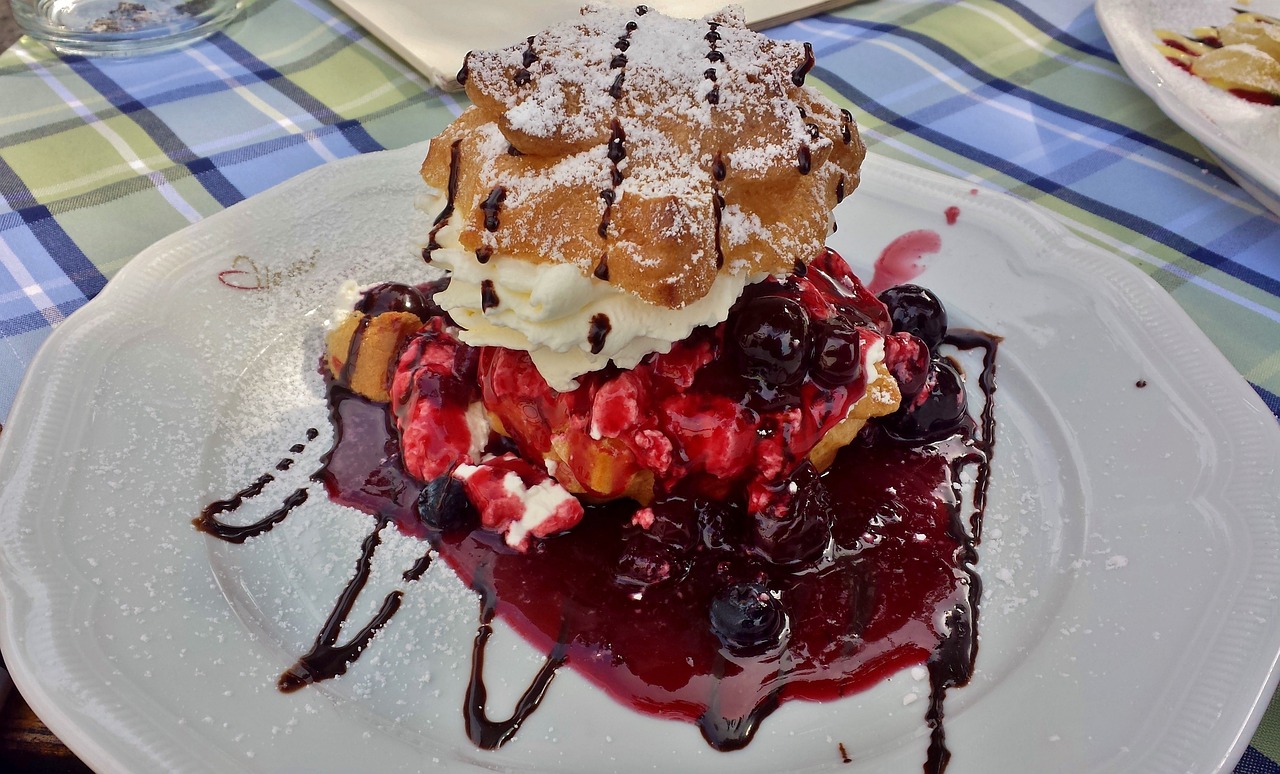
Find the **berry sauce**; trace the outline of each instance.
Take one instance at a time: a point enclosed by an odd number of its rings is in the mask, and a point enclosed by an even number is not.
[[[959,557],[969,552],[955,500],[954,460],[971,453],[960,440],[935,449],[911,449],[867,437],[842,454],[823,479],[835,520],[822,559],[799,567],[770,563],[741,550],[732,508],[677,508],[668,530],[679,538],[658,543],[630,523],[635,506],[624,503],[589,507],[581,524],[569,533],[540,542],[524,554],[508,549],[497,535],[481,530],[434,539],[436,550],[467,584],[494,594],[497,614],[542,652],[563,652],[570,666],[623,703],[649,713],[695,722],[713,748],[732,751],[748,744],[763,718],[788,699],[830,700],[867,688],[905,667],[939,659],[937,692],[967,682],[976,643],[971,635],[977,578],[969,575],[958,585]],[[780,599],[788,611],[782,645],[758,654],[736,654],[716,637],[708,621],[713,596],[728,584],[759,582]],[[636,553],[651,565],[666,566],[666,577],[644,587],[619,576],[619,565]],[[936,623],[944,614],[970,623],[952,652],[940,650]]]
[[[931,694],[925,720],[932,730],[924,771],[943,772],[949,759],[943,727],[945,693],[970,681],[977,650],[979,578],[975,570],[994,434],[993,399],[997,336],[953,328],[940,342],[960,350],[983,349],[983,368],[977,378],[986,399],[979,419],[967,412],[955,361],[932,352],[926,376],[898,413],[869,424],[821,475],[806,461],[788,478],[790,514],[750,514],[741,498],[713,499],[698,487],[661,492],[647,508],[625,499],[585,505],[585,516],[577,527],[516,550],[467,514],[438,512],[470,507],[450,494],[448,474],[425,485],[406,473],[395,422],[388,406],[369,401],[331,380],[328,396],[336,440],[311,480],[323,484],[331,500],[372,515],[377,522],[361,547],[356,571],[308,653],[281,675],[278,685],[284,692],[343,674],[395,613],[402,592],[391,592],[370,622],[346,620],[363,586],[382,531],[390,524],[429,543],[422,557],[403,576],[415,580],[437,556],[479,595],[480,618],[472,653],[470,688],[461,700],[467,733],[476,745],[489,750],[507,743],[550,690],[557,670],[567,664],[624,705],[649,714],[693,722],[716,750],[746,747],[765,718],[787,700],[829,701],[869,687],[906,667],[924,663],[930,675]],[[508,719],[492,721],[486,713],[485,650],[495,616],[516,630],[547,659]],[[218,519],[263,490],[256,482],[205,509],[195,525],[212,536],[236,542],[270,529],[288,510],[246,535]],[[913,292],[886,296],[893,318],[917,320],[936,299]],[[976,474],[971,503],[966,506],[960,473],[968,466]],[[357,632],[346,645],[337,645],[338,630]]]
[[[923,272],[925,268],[923,261],[926,255],[937,253],[941,248],[941,239],[937,232],[925,229],[904,233],[886,246],[874,264],[874,273],[867,287],[875,294],[892,287],[913,280]]]

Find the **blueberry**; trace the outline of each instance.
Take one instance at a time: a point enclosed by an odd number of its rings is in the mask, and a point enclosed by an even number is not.
[[[615,584],[633,592],[639,592],[665,581],[675,576],[682,576],[684,567],[668,548],[658,541],[645,535],[638,535],[625,543],[617,564],[614,577]]]
[[[860,349],[860,340],[856,329],[838,315],[827,320],[814,322],[811,378],[820,385],[830,389],[851,384],[862,374],[862,359]]]
[[[896,333],[884,339],[885,353],[885,365],[897,383],[901,392],[903,403],[908,403],[925,387],[930,371],[931,357],[929,349],[923,341],[911,334]]]
[[[702,506],[700,501],[676,495],[669,495],[652,503],[653,522],[642,534],[678,552],[682,553],[692,549],[696,540],[698,510]]]
[[[769,486],[772,507],[762,512],[752,514],[752,542],[756,553],[776,564],[796,564],[813,560],[822,555],[829,543],[832,513],[829,495],[817,471],[809,461],[804,461],[789,478]]]
[[[698,512],[698,525],[702,545],[711,551],[738,552],[744,541],[742,525],[743,521],[740,507],[735,508],[733,503],[707,503]]]
[[[903,284],[885,290],[877,297],[888,307],[894,332],[905,332],[913,334],[923,340],[931,351],[936,351],[946,334],[947,326],[947,314],[940,300],[931,290],[912,284]]]
[[[455,532],[468,531],[476,527],[479,522],[478,512],[468,498],[462,483],[447,473],[427,483],[419,494],[417,501],[417,511],[422,522],[432,529],[442,532]]]
[[[746,374],[771,385],[785,385],[797,382],[804,372],[808,339],[809,317],[803,306],[793,299],[775,295],[765,295],[752,298],[735,309],[730,329],[730,339],[736,350]]]
[[[782,638],[787,628],[787,615],[780,600],[761,583],[737,583],[723,589],[711,600],[709,614],[711,630],[730,653],[740,656],[752,656],[761,655],[780,646]]]
[[[955,367],[947,360],[934,360],[921,393],[910,404],[906,404],[888,419],[887,428],[892,435],[904,440],[934,441],[949,436],[958,430],[967,416],[967,405],[963,379]]]
[[[757,379],[748,379],[745,388],[745,405],[752,410],[760,414],[775,413],[781,413],[799,406],[801,399],[798,391],[794,386],[773,384]]]

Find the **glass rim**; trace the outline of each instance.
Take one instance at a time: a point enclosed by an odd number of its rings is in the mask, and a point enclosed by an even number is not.
[[[202,39],[226,27],[242,10],[245,0],[218,1],[212,0],[208,9],[186,16],[181,20],[170,19],[128,30],[109,30],[95,31],[51,23],[35,11],[39,0],[11,0],[14,20],[23,33],[57,53],[65,55],[126,57],[162,52]]]

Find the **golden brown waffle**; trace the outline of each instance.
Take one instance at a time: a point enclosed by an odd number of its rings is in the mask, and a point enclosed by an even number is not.
[[[403,312],[387,312],[372,317],[354,310],[335,328],[328,333],[326,341],[325,365],[338,383],[371,400],[378,402],[388,402],[391,372],[405,341],[422,326],[422,322],[415,314]]]
[[[432,142],[421,172],[427,184],[451,194],[432,237],[446,225],[460,227],[459,242],[482,261],[498,253],[540,263],[567,263],[657,305],[678,309],[706,295],[719,272],[785,273],[819,253],[830,230],[830,209],[857,186],[865,150],[851,117],[803,82],[814,57],[806,44],[771,40],[747,29],[741,16],[727,11],[704,20],[674,19],[639,9],[587,9],[579,22],[556,26],[510,48],[469,54],[464,72],[467,92],[475,104]]]
[[[882,363],[877,365],[875,378],[869,382],[866,392],[842,421],[826,433],[810,452],[808,457],[818,471],[824,471],[830,466],[839,450],[851,442],[871,418],[885,416],[897,410],[901,401],[901,394],[897,383]]]

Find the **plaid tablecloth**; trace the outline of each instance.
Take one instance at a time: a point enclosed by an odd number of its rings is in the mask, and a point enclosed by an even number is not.
[[[24,370],[49,331],[93,297],[130,258],[161,237],[328,160],[417,142],[434,134],[465,106],[458,97],[438,92],[325,0],[255,0],[226,32],[178,52],[125,61],[61,58],[25,39],[0,56],[0,419],[7,413]],[[1072,230],[1146,271],[1170,292],[1279,416],[1280,403],[1280,222],[1235,185],[1134,86],[1119,67],[1086,0],[920,2],[883,0],[774,29],[772,35],[813,40],[818,57],[817,81],[855,114],[872,150],[1031,200],[1054,213]],[[1280,706],[1274,702],[1236,772],[1280,772]]]

